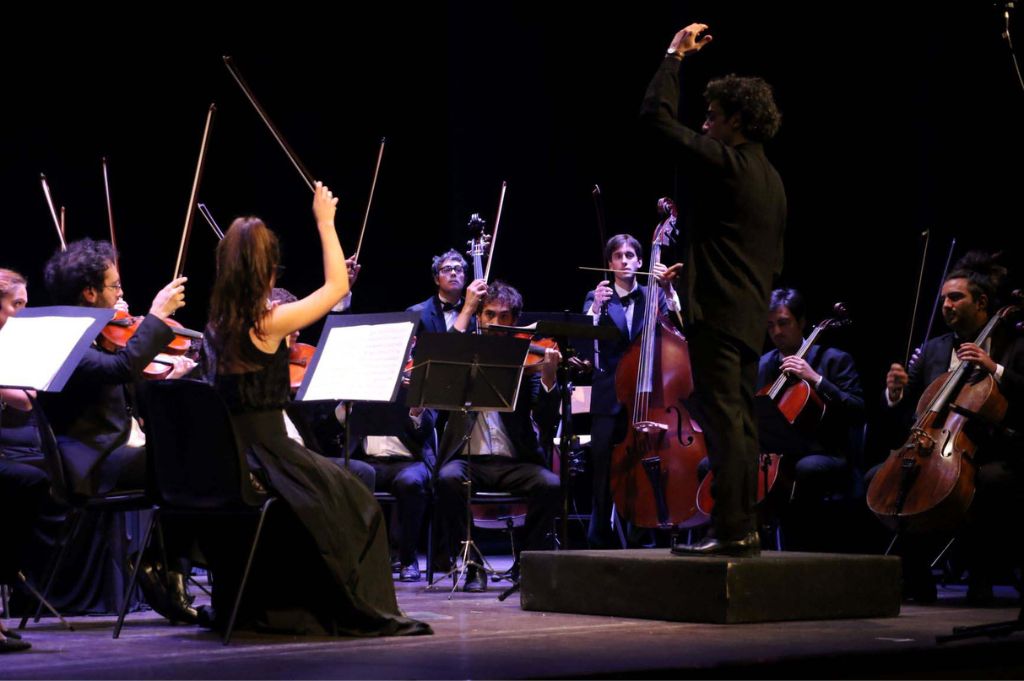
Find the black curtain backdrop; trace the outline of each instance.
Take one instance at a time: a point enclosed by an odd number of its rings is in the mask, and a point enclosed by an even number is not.
[[[950,237],[958,237],[958,254],[970,248],[1004,249],[1019,275],[1022,215],[1024,102],[1002,33],[1002,3],[960,0],[949,3],[852,3],[658,2],[617,4],[505,2],[280,8],[257,10],[255,4],[219,8],[179,6],[10,13],[3,55],[2,203],[6,212],[0,262],[29,276],[30,305],[47,304],[41,268],[58,243],[38,180],[46,172],[57,203],[66,206],[68,238],[108,238],[100,159],[108,156],[125,297],[140,315],[172,275],[207,106],[218,104],[200,197],[225,229],[236,215],[262,216],[282,239],[286,275],[280,283],[301,297],[321,283],[322,270],[310,194],[224,68],[221,57],[230,53],[271,117],[307,167],[341,196],[337,223],[346,252],[354,251],[381,136],[389,140],[361,257],[364,269],[355,291],[355,312],[400,310],[431,293],[430,257],[450,247],[465,248],[467,218],[478,211],[492,223],[503,179],[509,187],[492,273],[522,290],[528,310],[576,309],[600,277],[577,266],[600,266],[600,246],[591,191],[596,183],[603,189],[609,234],[628,231],[649,243],[658,196],[676,194],[673,169],[640,144],[635,119],[646,86],[674,32],[691,21],[709,23],[715,42],[684,64],[683,120],[699,127],[704,106],[700,95],[708,78],[728,72],[761,75],[774,85],[784,116],[782,131],[767,149],[786,183],[790,210],[783,284],[800,288],[808,297],[811,324],[828,314],[833,301],[846,300],[856,325],[822,338],[856,355],[868,396],[880,394],[888,363],[904,355],[923,230],[930,229],[932,247],[915,342],[921,341]],[[214,235],[198,215],[188,254],[188,305],[177,317],[190,327],[202,328],[213,270]],[[302,339],[315,343],[320,328],[311,328]]]

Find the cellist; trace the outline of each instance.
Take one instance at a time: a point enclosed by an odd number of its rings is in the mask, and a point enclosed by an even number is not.
[[[852,355],[836,348],[813,343],[803,357],[799,357],[806,321],[804,296],[792,287],[773,290],[770,298],[767,319],[767,333],[774,347],[760,358],[757,385],[760,390],[771,385],[783,371],[794,378],[806,381],[824,404],[824,414],[813,420],[813,428],[795,427],[779,416],[778,409],[762,400],[758,405],[759,438],[762,451],[782,454],[781,464],[786,474],[795,484],[792,503],[784,509],[783,523],[787,531],[787,548],[791,550],[811,550],[824,547],[811,530],[814,521],[819,515],[817,506],[826,496],[853,493],[854,473],[851,448],[857,441],[855,431],[863,430],[865,407],[861,383]]]
[[[594,323],[615,326],[620,333],[617,339],[609,341],[601,341],[596,354],[591,401],[592,427],[591,432],[592,508],[587,538],[590,548],[612,548],[615,543],[610,522],[612,505],[609,478],[613,444],[622,440],[626,430],[625,413],[616,396],[615,378],[619,361],[639,333],[651,287],[638,283],[636,274],[643,265],[643,250],[638,240],[629,234],[619,234],[608,240],[604,250],[605,266],[613,273],[586,295],[582,311],[594,318]],[[678,296],[671,286],[682,265],[668,267],[658,262],[652,269],[660,285],[657,289],[659,312],[663,314],[680,309]]]
[[[760,78],[728,76],[710,81],[706,89],[707,111],[702,134],[678,121],[681,65],[713,41],[704,24],[694,22],[676,33],[646,93],[640,119],[666,153],[679,164],[689,186],[690,203],[680,205],[689,213],[683,229],[685,298],[683,302],[695,392],[687,407],[705,432],[711,470],[715,477],[711,535],[698,544],[673,546],[673,553],[685,555],[757,555],[761,545],[756,529],[756,473],[759,450],[753,412],[753,393],[764,330],[764,317],[773,278],[780,273],[787,201],[780,176],[766,156],[762,145],[776,134],[781,120],[770,86]]]
[[[923,390],[941,375],[965,362],[975,365],[978,371],[992,375],[1008,404],[1007,414],[1001,426],[990,436],[980,435],[975,461],[975,495],[966,527],[961,533],[970,573],[968,601],[981,606],[992,601],[991,569],[997,556],[1009,548],[1006,543],[1018,534],[1007,526],[1019,527],[1020,509],[1024,500],[1024,474],[1019,470],[1024,426],[1024,339],[1001,323],[981,347],[972,342],[999,307],[998,296],[1007,271],[988,254],[975,251],[965,255],[945,278],[941,291],[942,317],[951,332],[926,341],[908,370],[899,363],[892,364],[886,378],[885,411],[894,448],[900,446],[914,417],[914,411]],[[919,602],[933,602],[937,596],[934,581],[926,561],[932,556],[923,552],[924,538],[905,537],[901,539],[905,578],[904,595]],[[869,480],[879,467],[868,472]]]

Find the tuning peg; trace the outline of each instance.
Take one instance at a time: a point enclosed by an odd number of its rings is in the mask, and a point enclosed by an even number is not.
[[[836,302],[833,307],[833,311],[838,318],[845,319],[848,315],[848,310],[844,302]]]

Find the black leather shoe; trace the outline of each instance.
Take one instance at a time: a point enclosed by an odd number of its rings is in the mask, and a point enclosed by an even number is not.
[[[723,540],[709,537],[695,544],[674,544],[671,549],[672,554],[683,556],[717,556],[752,557],[760,555],[760,540],[757,531],[752,531],[740,539],[730,540]]]
[[[172,622],[181,622],[194,625],[198,622],[196,610],[191,607],[191,600],[184,586],[184,575],[177,572],[169,572],[165,580],[156,564],[145,559],[139,569],[138,582],[146,601],[152,609]]]
[[[0,641],[0,653],[16,652],[30,649],[31,645],[29,642],[15,639],[5,639]]]
[[[399,581],[404,582],[418,582],[421,578],[421,573],[417,562],[412,563],[401,567],[400,570]]]
[[[0,633],[5,637],[10,639],[21,640],[22,637],[17,631],[8,629],[0,629]]]
[[[487,588],[487,576],[486,572],[475,567],[471,567],[467,570],[461,590],[465,592],[478,593],[485,592]]]

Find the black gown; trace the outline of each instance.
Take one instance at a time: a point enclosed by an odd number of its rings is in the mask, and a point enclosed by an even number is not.
[[[246,336],[243,342],[244,362],[259,369],[245,373],[217,374],[214,385],[229,407],[240,445],[246,450],[255,475],[285,501],[270,512],[239,615],[238,626],[299,633],[351,636],[383,636],[433,633],[428,625],[405,617],[398,608],[392,577],[385,523],[378,502],[357,478],[328,459],[315,454],[287,436],[282,411],[289,401],[288,350],[283,342],[275,354],[261,352]],[[214,606],[218,619],[228,616],[246,553],[245,538],[221,536],[206,550],[214,575]]]

